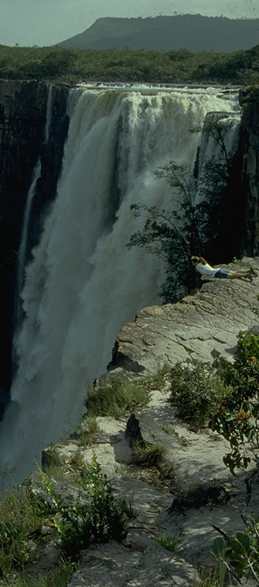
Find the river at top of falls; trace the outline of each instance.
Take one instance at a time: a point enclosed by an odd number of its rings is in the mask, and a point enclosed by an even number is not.
[[[32,469],[42,450],[45,446],[71,432],[80,419],[87,393],[87,385],[104,372],[111,358],[113,343],[122,323],[133,318],[141,307],[159,302],[159,293],[165,270],[158,259],[141,248],[128,249],[126,245],[132,233],[141,227],[141,218],[135,219],[129,207],[134,203],[160,206],[169,211],[173,202],[182,195],[153,173],[172,159],[192,172],[206,114],[212,111],[230,112],[237,109],[237,96],[224,94],[217,89],[159,91],[153,94],[123,90],[91,90],[83,87],[71,90],[68,109],[70,124],[56,199],[45,222],[39,245],[33,252],[33,259],[27,268],[23,295],[24,323],[16,342],[19,367],[12,389],[12,403],[1,426],[0,437],[0,458],[2,485],[21,479]]]

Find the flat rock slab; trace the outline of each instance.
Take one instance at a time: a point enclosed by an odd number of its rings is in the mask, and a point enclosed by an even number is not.
[[[130,549],[116,543],[110,543],[96,548],[92,548],[84,555],[80,570],[75,574],[68,587],[152,587],[193,587],[198,578],[197,573],[190,564],[177,558],[172,554],[154,543],[142,552],[138,550]]]
[[[172,495],[167,490],[159,489],[146,482],[139,479],[124,477],[114,479],[112,483],[115,495],[122,498],[126,498],[128,503],[132,506],[135,517],[132,523],[133,527],[136,525],[144,528],[148,528],[152,527],[155,532],[160,530],[158,530],[161,514],[168,510],[172,502]]]
[[[148,410],[138,416],[141,432],[144,440],[149,443],[163,447],[163,452],[161,461],[158,465],[163,473],[163,461],[165,465],[165,470],[173,482],[174,489],[178,492],[187,493],[200,486],[208,486],[227,481],[231,476],[230,472],[225,466],[222,459],[229,449],[228,443],[219,435],[206,430],[195,432],[182,424],[174,416],[174,412],[170,404]]]
[[[178,553],[190,562],[195,561],[195,565],[202,564],[207,564],[213,549],[214,540],[220,536],[220,535],[214,527],[215,526],[230,535],[245,530],[245,525],[242,519],[242,515],[258,517],[259,501],[259,480],[254,484],[251,501],[248,505],[246,502],[246,495],[245,484],[239,479],[236,480],[237,490],[237,495],[228,503],[223,505],[191,509],[182,514],[178,514],[166,512],[161,521],[166,533],[173,536],[178,535],[181,537],[181,546]]]
[[[133,372],[141,373],[145,371],[153,373],[160,367],[166,364],[173,365],[178,361],[182,362],[192,356],[204,361],[211,361],[211,352],[215,349],[227,358],[231,358],[236,342],[238,333],[256,326],[258,329],[259,313],[259,302],[257,298],[259,285],[259,258],[243,259],[241,266],[242,270],[252,266],[258,273],[252,283],[241,280],[215,279],[203,283],[201,290],[194,295],[187,296],[177,303],[160,306],[149,307],[142,310],[133,322],[126,323],[122,328],[116,342],[111,369],[120,367]],[[235,269],[239,269],[240,265],[235,265]]]

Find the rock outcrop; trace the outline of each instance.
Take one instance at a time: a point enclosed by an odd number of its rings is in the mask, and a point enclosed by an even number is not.
[[[252,282],[237,280],[210,280],[204,282],[201,290],[192,295],[187,296],[177,303],[173,305],[156,306],[143,309],[136,317],[135,322],[131,322],[124,325],[120,332],[115,345],[112,362],[109,368],[113,369],[119,367],[136,373],[153,372],[165,364],[172,365],[179,361],[192,357],[204,360],[211,360],[211,351],[215,349],[228,358],[230,358],[236,343],[236,338],[239,331],[250,329],[259,325],[259,303],[257,296],[259,283],[258,278]],[[231,264],[232,268],[243,268],[249,266],[259,268],[257,259],[244,260],[242,264]]]
[[[120,587],[149,585],[166,586],[180,585],[193,587],[199,584],[196,567],[213,565],[211,554],[213,543],[218,534],[215,525],[227,533],[233,533],[243,528],[242,514],[251,514],[259,508],[259,481],[254,482],[252,499],[247,500],[245,474],[233,478],[223,464],[228,445],[219,435],[206,429],[194,431],[178,420],[168,400],[171,392],[169,382],[166,376],[162,384],[152,388],[149,405],[127,418],[96,417],[96,433],[88,446],[83,446],[78,436],[48,449],[43,453],[43,462],[47,467],[53,463],[66,467],[78,458],[87,465],[94,457],[111,481],[115,494],[128,500],[136,516],[130,521],[127,539],[120,545],[115,543],[91,548],[83,554],[78,570],[71,580],[70,587],[102,587],[104,575],[107,584]],[[251,265],[258,273],[252,282],[240,280],[213,280],[203,283],[201,290],[175,304],[143,309],[134,321],[125,325],[118,337],[110,372],[105,376],[110,382],[113,376],[129,376],[131,383],[158,371],[165,363],[169,366],[192,357],[211,362],[211,352],[214,348],[231,360],[239,330],[259,329],[259,259],[242,259],[234,268],[244,269]],[[156,449],[156,461],[150,465],[136,458],[135,444]],[[161,541],[163,535],[171,546],[168,551]],[[85,431],[86,424],[83,420],[80,430]]]

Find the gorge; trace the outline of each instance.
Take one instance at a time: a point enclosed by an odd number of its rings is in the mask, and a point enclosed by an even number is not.
[[[2,82],[0,84],[1,216],[1,266],[3,286],[1,293],[1,383],[3,403],[12,397],[0,427],[1,452],[0,457],[2,486],[21,479],[29,472],[45,446],[71,432],[78,422],[83,409],[88,385],[105,371],[110,360],[115,339],[123,323],[134,318],[135,314],[146,305],[158,303],[166,269],[160,261],[142,248],[126,249],[131,234],[143,225],[142,217],[135,219],[130,208],[134,203],[153,205],[168,212],[181,203],[182,192],[153,173],[173,160],[179,166],[184,166],[190,181],[194,178],[193,204],[209,203],[200,225],[204,252],[214,262],[226,261],[243,253],[254,255],[258,252],[258,148],[259,135],[258,98],[256,92],[241,93],[241,110],[237,90],[214,88],[91,87],[84,85],[73,88],[30,82]],[[213,195],[213,183],[209,173],[214,163],[223,164],[222,147],[213,133],[214,120],[219,121],[230,169],[227,185]],[[206,225],[215,229],[207,233]]]

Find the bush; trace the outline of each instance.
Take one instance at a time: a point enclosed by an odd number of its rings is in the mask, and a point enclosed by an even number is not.
[[[131,513],[125,501],[119,500],[114,497],[110,483],[107,479],[101,472],[100,467],[96,461],[92,465],[82,469],[81,486],[81,490],[77,497],[69,503],[62,507],[60,513],[56,516],[55,523],[59,535],[61,547],[66,556],[76,560],[79,556],[81,550],[86,548],[93,543],[101,543],[112,539],[120,541],[126,536],[126,527],[127,521]]]
[[[212,429],[220,433],[230,444],[230,451],[223,460],[233,473],[236,468],[246,468],[253,458],[256,462],[256,455],[254,449],[258,448],[259,436],[258,418],[259,416],[259,335],[252,332],[241,332],[239,336],[233,365],[217,354],[215,356],[214,366],[225,385],[232,385],[232,392],[225,400],[222,404],[221,409],[216,413],[212,419],[211,424]]]
[[[22,570],[27,562],[33,558],[34,552],[32,538],[35,534],[40,533],[41,525],[41,515],[36,503],[31,498],[28,488],[21,488],[4,498],[0,504],[0,575],[5,578],[9,573],[15,569]]]
[[[216,414],[222,402],[230,394],[230,388],[226,386],[212,368],[211,363],[203,363],[197,360],[193,359],[186,364],[177,363],[171,370],[171,396],[170,401],[176,408],[176,415],[182,420],[197,429],[206,426],[211,418]]]
[[[239,582],[243,579],[252,578],[256,580],[256,584],[259,584],[259,523],[252,518],[245,521],[246,525],[245,531],[229,536],[225,534],[225,538],[218,538],[214,544],[214,553],[221,564],[223,563],[230,574]]]
[[[67,587],[69,580],[70,580],[75,569],[75,565],[68,563],[61,563],[59,567],[54,570],[50,572],[45,576],[41,576],[37,577],[33,576],[21,576],[1,584],[1,587]]]
[[[135,463],[144,467],[154,467],[158,465],[161,460],[163,456],[164,451],[162,446],[149,443],[141,444],[143,443],[136,443],[133,448],[133,459]]]
[[[87,414],[92,417],[101,416],[111,416],[117,418],[128,414],[135,411],[138,408],[144,407],[149,403],[150,394],[141,381],[133,383],[126,378],[113,377],[108,381],[110,382],[102,381],[90,392],[87,402]]]

